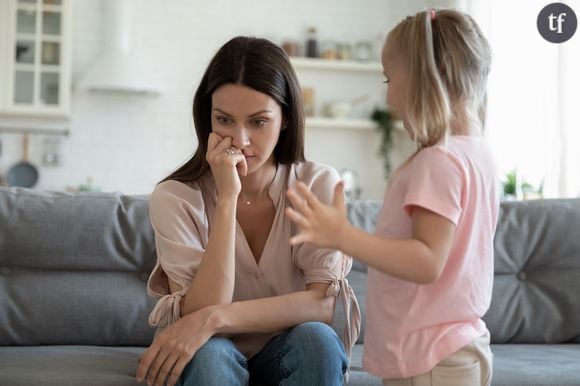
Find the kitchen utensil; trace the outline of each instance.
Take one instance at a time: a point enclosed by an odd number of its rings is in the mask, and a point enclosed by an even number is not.
[[[23,145],[23,156],[22,161],[12,166],[9,170],[6,178],[9,186],[15,186],[29,188],[33,187],[37,183],[39,174],[36,167],[28,161],[28,136],[26,133],[23,137],[22,147]]]
[[[369,95],[367,94],[356,98],[350,101],[338,101],[329,103],[325,105],[324,110],[325,115],[332,118],[346,118],[350,113],[355,106],[368,99]]]

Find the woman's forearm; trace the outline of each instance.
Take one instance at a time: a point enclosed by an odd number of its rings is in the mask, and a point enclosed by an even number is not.
[[[232,334],[258,332],[267,333],[281,331],[305,322],[317,321],[329,324],[333,321],[335,298],[326,296],[327,284],[317,284],[317,287],[307,290],[284,295],[219,305],[212,307],[211,318],[216,334]]]
[[[235,279],[235,260],[236,200],[218,200],[213,221],[213,228],[208,241],[204,256],[199,266],[188,291],[181,301],[181,315],[184,316],[205,307],[212,305],[231,303],[233,295]]]

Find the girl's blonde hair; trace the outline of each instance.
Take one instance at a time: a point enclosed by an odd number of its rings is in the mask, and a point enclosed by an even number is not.
[[[491,60],[491,52],[489,44],[476,23],[470,15],[454,10],[428,10],[408,17],[397,25],[389,34],[387,38],[388,46],[402,54],[408,69],[408,88],[406,106],[407,125],[419,148],[434,145],[449,135],[474,134],[469,131],[475,129],[480,135],[483,130],[486,111],[486,86]]]

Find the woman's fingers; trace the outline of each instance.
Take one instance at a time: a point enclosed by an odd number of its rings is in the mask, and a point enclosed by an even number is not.
[[[230,148],[235,151],[237,151],[237,149],[233,147],[232,146],[232,138],[230,137],[224,137],[222,141],[218,143],[216,147],[214,148],[213,153],[215,155],[228,155],[226,151],[226,149],[230,149]]]
[[[160,371],[164,363],[169,356],[170,352],[164,348],[158,351],[154,361],[151,364],[149,368],[147,373],[147,377],[146,377],[148,385],[154,385],[158,377]]]
[[[139,363],[136,374],[137,381],[140,382],[146,377],[149,371],[150,366],[157,356],[159,349],[154,342],[142,355],[140,358]]]
[[[231,146],[231,137],[222,137],[214,133],[210,133],[208,140],[206,155],[206,160],[211,163],[216,157],[216,155],[219,155],[225,151],[225,149]]]
[[[245,157],[242,152],[241,154],[240,152],[239,157],[237,160],[236,166],[240,175],[243,176],[247,176],[247,169],[248,171],[247,162]]]
[[[179,353],[173,351],[166,359],[163,364],[157,376],[155,383],[156,386],[162,386],[166,384],[165,382],[168,376],[173,374],[172,370],[174,369],[176,363],[180,358]]]
[[[209,156],[214,150],[224,139],[225,138],[213,132],[209,134],[206,153],[206,158],[210,157]]]
[[[242,151],[233,146],[232,145],[232,137],[223,137],[211,132],[208,141],[208,148],[206,158],[210,164],[220,159],[236,167],[240,175],[245,176],[247,175],[247,164],[246,159]]]
[[[187,357],[182,356],[180,357],[179,357],[177,361],[173,367],[173,369],[167,381],[167,386],[174,386],[177,382],[185,367],[189,362],[192,359]]]

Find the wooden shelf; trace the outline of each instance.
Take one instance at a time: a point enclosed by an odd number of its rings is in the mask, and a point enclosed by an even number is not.
[[[373,121],[369,119],[344,118],[340,119],[321,117],[307,117],[305,123],[306,129],[336,129],[359,130],[374,130],[377,128],[377,124]],[[398,120],[394,122],[394,129],[398,131],[405,131],[402,121]]]
[[[331,129],[343,129],[366,130],[374,130],[376,127],[376,123],[369,119],[352,119],[344,118],[340,119],[320,117],[306,117],[306,128]]]
[[[377,62],[367,62],[347,60],[334,60],[313,58],[295,57],[291,57],[290,60],[295,69],[306,69],[321,70],[365,72],[374,73],[382,73],[382,65]]]

